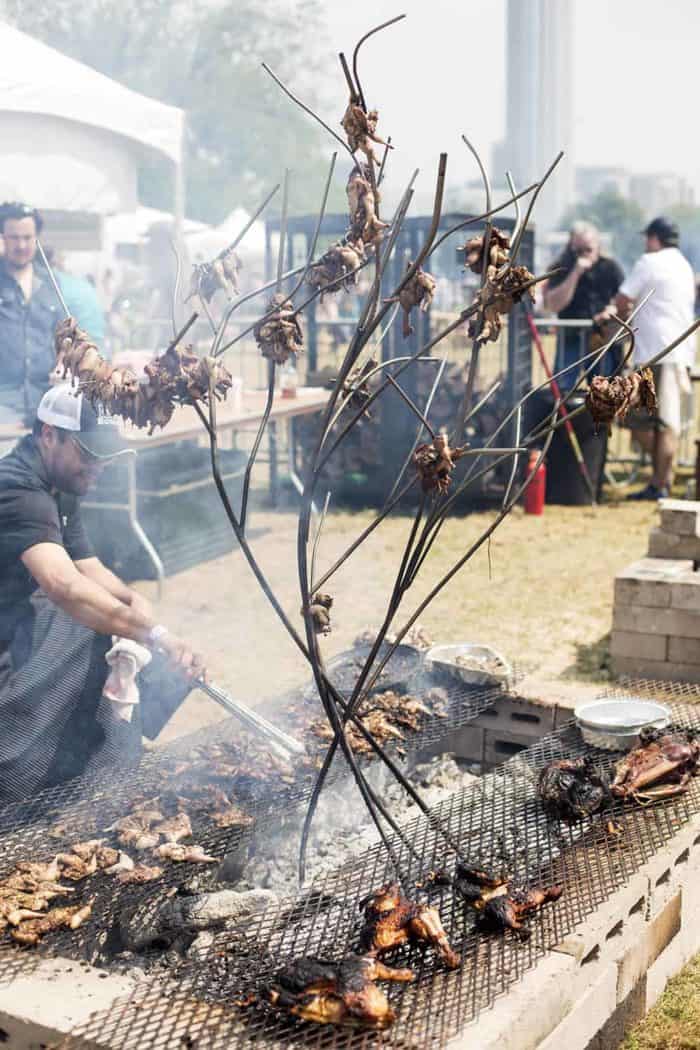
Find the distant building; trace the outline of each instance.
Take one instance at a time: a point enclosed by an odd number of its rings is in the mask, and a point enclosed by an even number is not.
[[[541,177],[561,148],[566,152],[537,204],[535,222],[540,231],[556,228],[561,215],[574,200],[572,79],[573,75],[573,0],[507,0],[506,138],[494,148],[494,178],[500,182],[504,170],[510,169],[519,189]]]
[[[683,177],[672,173],[654,173],[648,174],[631,176],[629,196],[639,204],[646,216],[651,217],[665,212],[669,207],[679,204],[694,205],[694,190]]]
[[[603,192],[614,191],[624,197],[629,197],[631,177],[629,171],[622,167],[602,166],[578,166],[575,170],[575,192],[577,201],[585,201]]]

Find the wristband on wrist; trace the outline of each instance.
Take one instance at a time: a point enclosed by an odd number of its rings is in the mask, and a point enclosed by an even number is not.
[[[170,633],[166,626],[161,624],[157,624],[149,631],[147,640],[149,645],[153,648],[157,648],[162,641],[164,637]]]

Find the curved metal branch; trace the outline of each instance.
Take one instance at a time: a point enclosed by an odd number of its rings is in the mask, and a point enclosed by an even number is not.
[[[564,156],[564,152],[560,151],[539,182],[530,200],[521,226],[518,232],[518,236],[512,241],[510,252],[510,257],[508,261],[499,272],[498,277],[502,277],[516,262],[522,238],[526,229],[537,199],[542,189],[556,167]]]
[[[241,507],[239,519],[242,531],[245,532],[249,491],[252,473],[265,429],[269,419],[274,397],[276,366],[274,361],[269,361],[268,366],[268,388],[265,408],[256,435],[253,446],[246,465],[242,489]]]
[[[283,183],[283,192],[280,221],[278,251],[276,278],[275,291],[279,293],[282,285],[287,228],[289,184],[290,178],[290,170],[285,168]]]
[[[171,320],[173,336],[177,334],[176,309],[180,288],[181,271],[182,267],[180,256],[173,238],[169,233],[168,240],[176,262],[176,274],[171,303]]]
[[[352,151],[344,140],[317,114],[291,92],[275,73],[271,70],[267,64],[263,62],[262,67],[272,78],[289,98],[297,105],[319,123],[347,152],[355,165],[355,158]]]
[[[369,38],[385,28],[397,23],[406,18],[406,14],[401,14],[375,27],[366,33],[358,42],[354,48],[352,62],[355,82],[359,96],[363,109],[367,110],[364,95],[358,73],[358,56],[361,47]]]

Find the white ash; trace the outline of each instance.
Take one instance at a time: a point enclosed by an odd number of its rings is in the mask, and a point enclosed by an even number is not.
[[[312,880],[340,866],[353,856],[373,846],[379,839],[378,831],[370,818],[354,784],[344,780],[341,787],[328,787],[324,792],[313,823],[307,858],[307,880]],[[257,887],[271,889],[282,894],[289,894],[297,884],[299,841],[304,812],[302,806],[302,812],[291,815],[276,832],[272,832],[261,842],[256,843],[256,851],[247,864],[237,888]],[[479,778],[461,767],[452,754],[443,754],[416,766],[406,774],[431,809]],[[386,769],[372,768],[369,778],[373,788],[397,823],[405,824],[421,815],[421,811]]]

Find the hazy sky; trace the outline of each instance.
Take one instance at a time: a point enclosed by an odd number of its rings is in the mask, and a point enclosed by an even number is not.
[[[334,52],[344,49],[349,58],[356,41],[372,25],[403,12],[408,19],[370,39],[361,52],[360,73],[368,104],[380,107],[380,131],[391,134],[396,145],[391,182],[406,179],[414,167],[421,167],[421,189],[429,190],[440,150],[448,151],[448,183],[473,179],[476,173],[459,136],[464,131],[479,147],[490,164],[492,144],[503,135],[505,112],[505,2],[501,0],[326,0],[329,42]],[[675,170],[692,182],[700,199],[700,151],[697,138],[698,48],[700,41],[700,1],[691,0],[574,0],[576,25],[574,77],[575,163],[621,165],[637,171]],[[334,125],[342,111],[344,92],[339,78],[324,100],[324,116]]]

